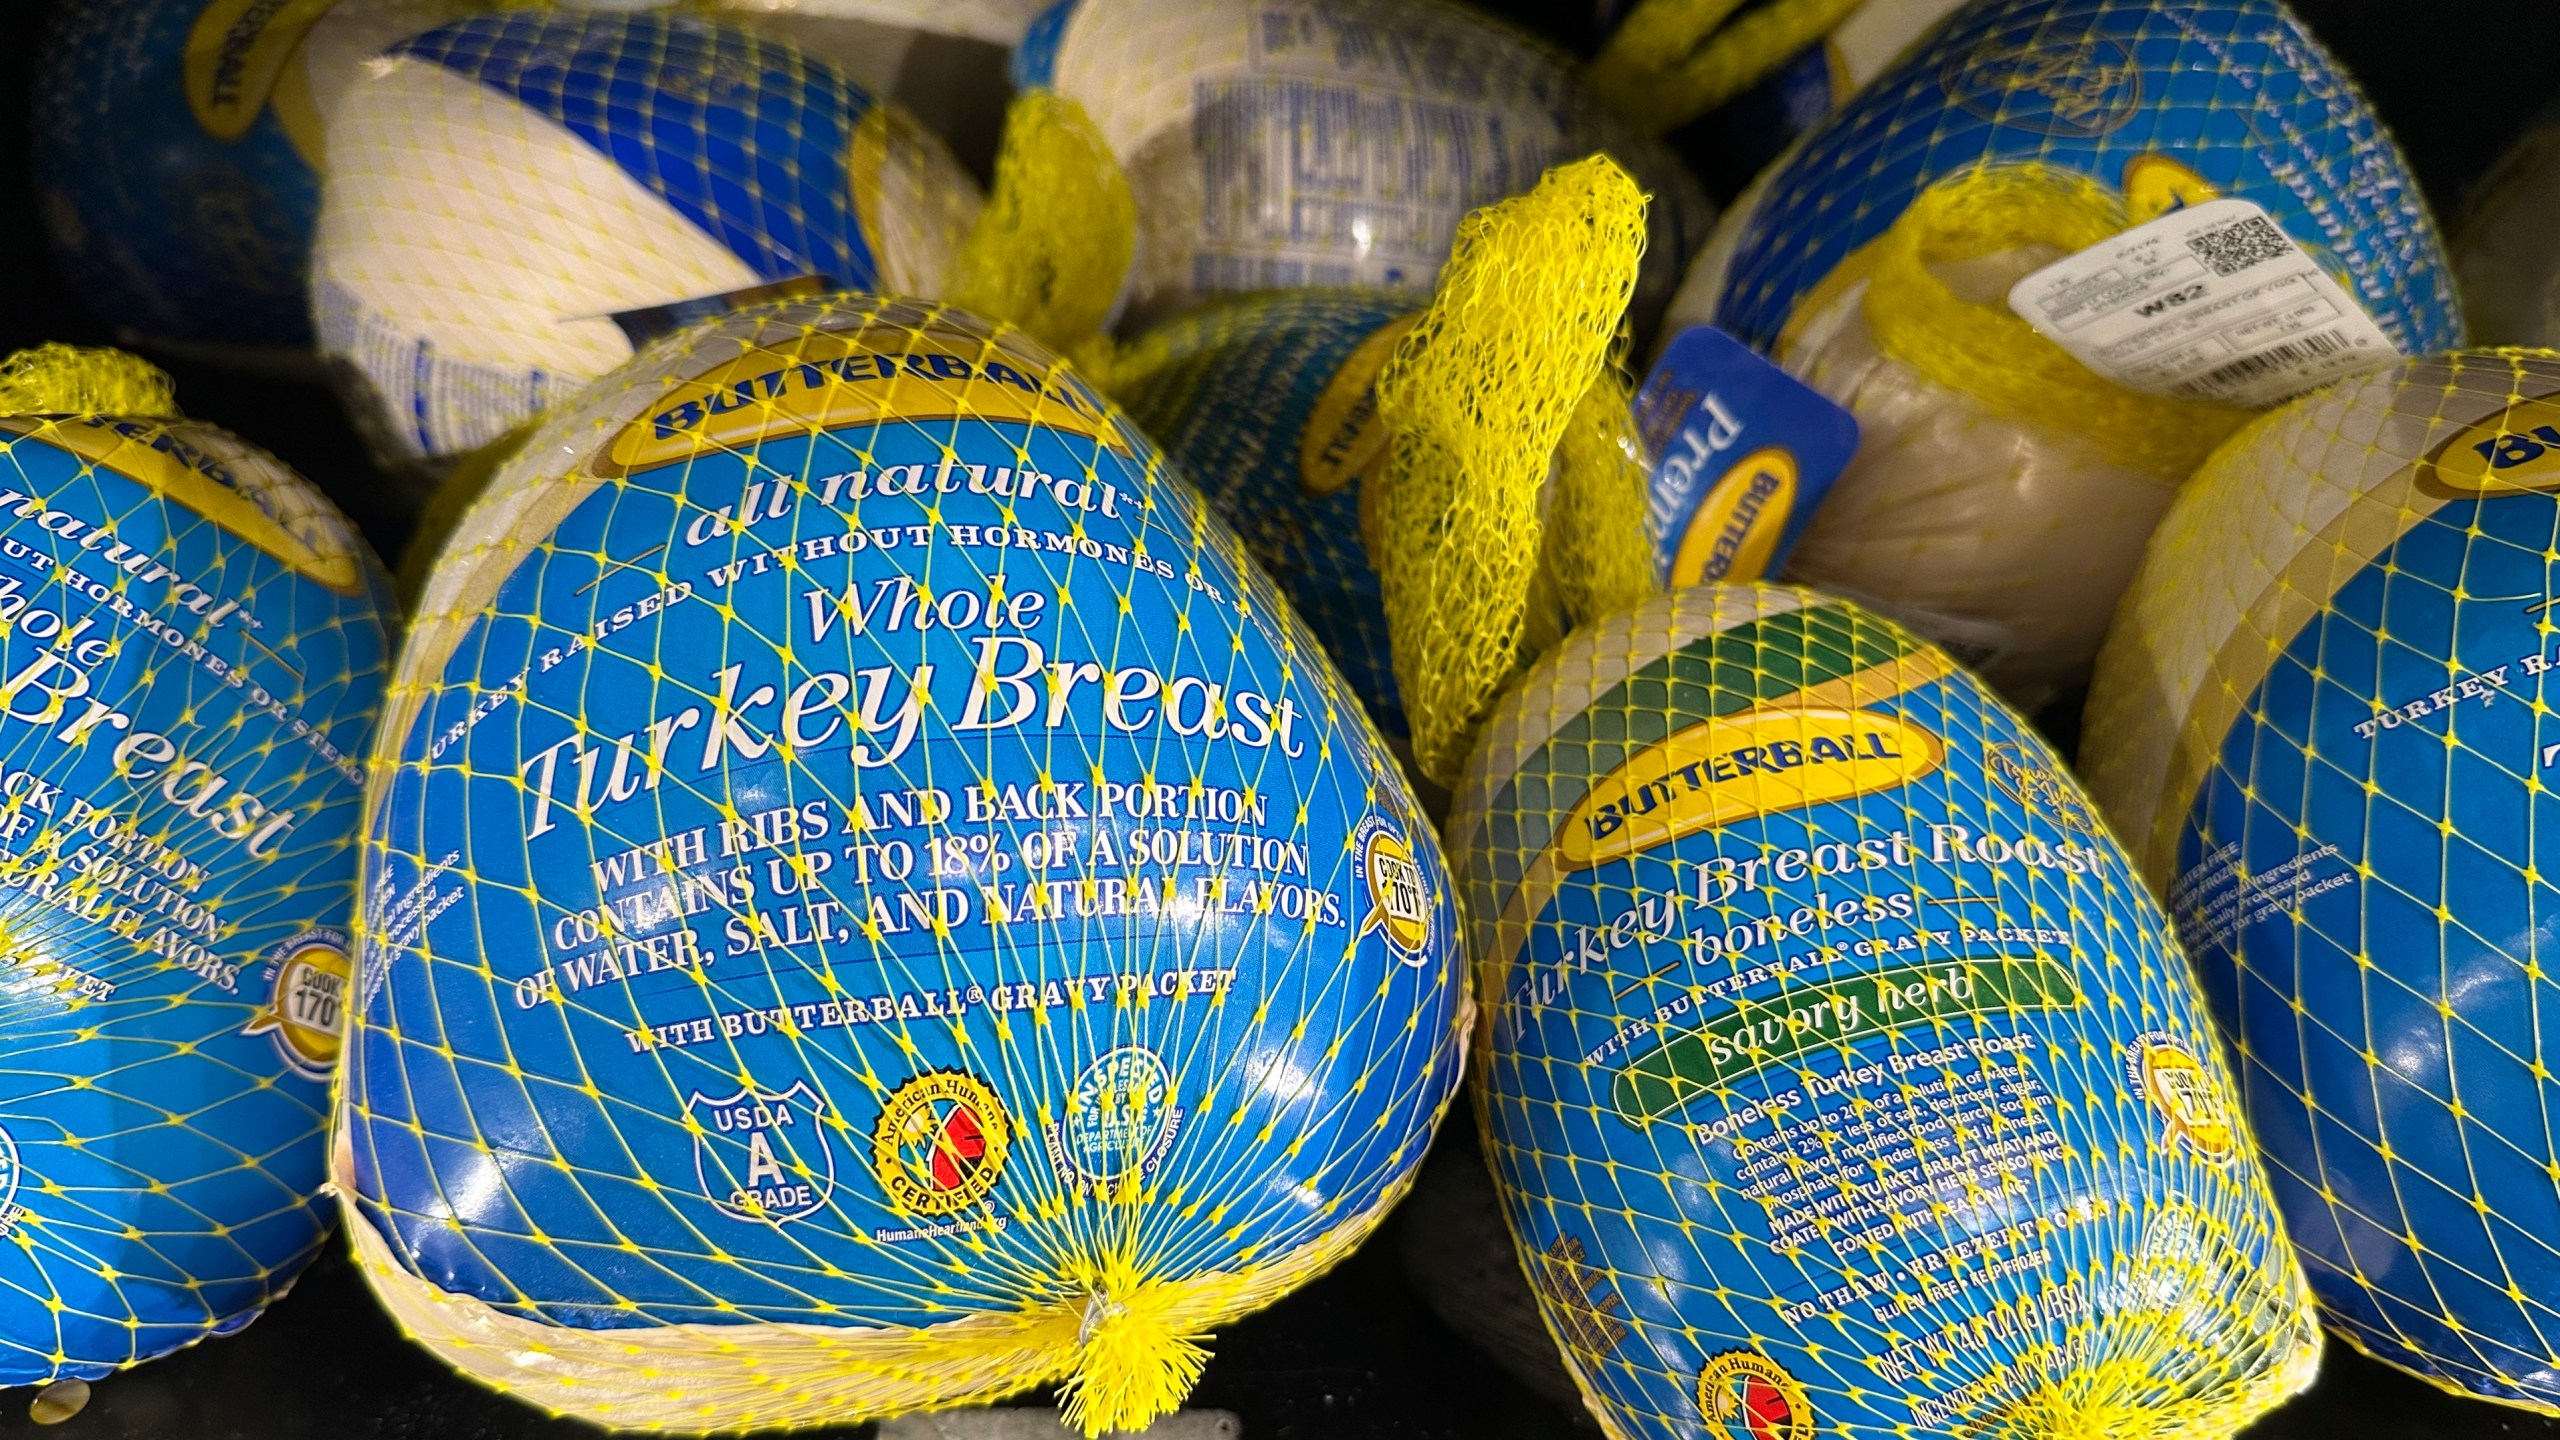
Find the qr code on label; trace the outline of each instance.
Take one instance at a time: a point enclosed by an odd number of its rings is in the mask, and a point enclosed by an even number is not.
[[[2188,248],[2219,276],[2229,276],[2264,261],[2283,258],[2292,248],[2288,238],[2265,216],[2252,216],[2187,237]]]

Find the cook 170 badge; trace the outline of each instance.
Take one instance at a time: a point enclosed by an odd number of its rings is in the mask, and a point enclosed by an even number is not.
[[[268,1034],[287,1067],[307,1079],[327,1080],[341,1052],[341,1028],[352,974],[346,933],[335,929],[315,926],[265,952],[263,974],[269,981],[268,999],[241,1031],[246,1035]]]
[[[1433,920],[1433,898],[1411,842],[1385,820],[1372,815],[1361,823],[1353,839],[1353,852],[1358,859],[1367,902],[1361,933],[1378,930],[1397,957],[1407,966],[1419,966],[1428,962]]]
[[[2226,1165],[2237,1153],[2239,1134],[2220,1087],[2205,1061],[2185,1041],[2170,1032],[2155,1030],[2136,1035],[2125,1047],[2123,1058],[2127,1080],[2166,1123],[2163,1146],[2173,1149],[2182,1143],[2208,1162]]]

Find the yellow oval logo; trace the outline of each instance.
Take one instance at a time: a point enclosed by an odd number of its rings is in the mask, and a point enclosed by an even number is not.
[[[1021,423],[1089,438],[1125,454],[1131,448],[1097,396],[1059,364],[1042,369],[957,328],[889,324],[852,331],[807,331],[783,345],[759,347],[677,384],[629,424],[590,468],[606,479],[720,450],[746,449],[775,436],[859,427],[895,420],[921,423],[960,419]]]
[[[336,0],[214,0],[198,15],[181,55],[186,102],[206,135],[226,143],[238,141],[255,123],[312,26],[333,6]]]
[[[2421,462],[2420,478],[2462,495],[2560,488],[2560,394],[2525,398],[2496,415],[2471,424],[2440,445]]]
[[[1327,383],[1299,437],[1300,486],[1308,495],[1336,494],[1375,469],[1387,453],[1390,430],[1380,419],[1374,380],[1418,316],[1405,316],[1389,322],[1360,344]]]
[[[366,576],[359,540],[334,513],[284,498],[281,518],[252,497],[282,465],[211,429],[152,419],[99,416],[0,416],[0,455],[20,434],[37,438],[122,475],[190,509],[339,595],[362,593]]]
[[[314,932],[291,941],[276,964],[270,997],[242,1030],[242,1035],[271,1034],[280,1056],[298,1073],[312,1079],[327,1079],[342,1049],[340,1027],[354,968],[335,932]]]
[[[1675,587],[1722,581],[1740,582],[1758,579],[1764,573],[1794,507],[1800,470],[1793,454],[1782,446],[1769,446],[1745,456],[1722,476],[1695,510],[1674,559],[1669,580]]]
[[[2173,157],[2155,153],[2136,154],[2123,168],[2120,187],[2124,195],[2129,219],[2137,225],[2157,218],[2174,210],[2221,198],[2221,190],[2194,170]]]
[[[1946,755],[1942,740],[1899,717],[1871,711],[1820,706],[1746,710],[1688,727],[1633,757],[1599,780],[1566,818],[1555,842],[1564,868],[1585,869],[1744,818],[1772,814],[1898,787],[1940,769]]]

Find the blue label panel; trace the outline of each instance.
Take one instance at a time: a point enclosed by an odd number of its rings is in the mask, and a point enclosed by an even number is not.
[[[1345,376],[1345,363],[1388,323],[1416,312],[1411,304],[1387,296],[1327,291],[1254,296],[1205,306],[1148,334],[1144,374],[1123,388],[1131,415],[1239,534],[1256,559],[1279,583],[1382,730],[1401,735],[1406,727],[1393,673],[1381,587],[1359,530],[1360,455],[1379,452],[1386,438],[1374,404],[1374,369]],[[1304,461],[1309,426],[1321,418],[1333,431],[1316,439],[1318,466],[1313,475]],[[1324,407],[1329,391],[1346,404]]]
[[[1465,881],[1520,925],[1478,924],[1480,981],[1488,991],[1486,1134],[1524,1260],[1571,1363],[1624,1435],[1998,1433],[2076,1392],[2094,1365],[2140,1364],[2158,1409],[2220,1434],[2304,1382],[2317,1345],[2299,1279],[2252,1164],[2202,1006],[2161,914],[2046,744],[1944,656],[1848,605],[1808,595],[1671,650],[1600,693],[1523,756],[1470,838]],[[1680,624],[1675,611],[1752,591],[1680,591],[1623,625],[1577,634],[1599,657]],[[2123,1360],[2131,1335],[2180,1335],[2142,1363]]]
[[[274,534],[261,503],[231,486],[242,459],[218,454],[200,428],[69,420],[9,422],[0,439],[0,936],[0,1385],[98,1375],[244,1324],[288,1285],[321,1243],[324,1109],[347,997],[362,757],[384,681],[387,597],[333,513],[306,529],[334,551],[325,579],[208,516],[243,506]],[[306,493],[280,509],[325,506]]]
[[[2383,551],[2293,638],[2228,732],[2181,831],[2172,911],[2238,1053],[2245,1100],[2291,1232],[2330,1320],[2380,1357],[2501,1400],[2560,1406],[2560,1366],[2546,1337],[2560,1333],[2559,1191],[2549,1114],[2560,1093],[2543,1061],[2560,1043],[2540,947],[2557,918],[2560,812],[2546,778],[2559,751],[2546,709],[2554,636],[2544,608],[2560,579],[2560,502],[2539,492],[2444,503]],[[2539,454],[2533,438],[2503,438]]]
[[[817,273],[855,290],[875,287],[879,272],[852,207],[848,164],[854,127],[872,104],[869,95],[825,66],[742,32],[677,16],[566,14],[535,11],[469,18],[405,40],[388,52],[434,62],[503,93],[574,132],[770,281]]]
[[[1696,326],[1671,341],[1634,401],[1638,424],[1652,458],[1646,521],[1655,546],[1658,576],[1667,584],[1754,580],[1777,573],[1823,498],[1856,451],[1859,432],[1853,415],[1720,331]]]
[[[273,111],[262,112],[236,141],[208,135],[188,106],[181,54],[208,0],[90,0],[52,8],[53,29],[37,68],[35,164],[39,215],[80,298],[112,325],[143,338],[302,349],[311,343],[306,281],[320,184]]]
[[[867,300],[879,309],[769,311],[763,348],[714,339],[585,462],[586,490],[415,666],[421,709],[387,744],[367,855],[368,950],[346,1095],[359,1203],[415,1274],[518,1315],[586,1329],[685,1323],[921,1326],[1055,1301],[1143,1190],[1141,1270],[1168,1279],[1261,1264],[1367,1213],[1407,1178],[1455,1081],[1454,905],[1432,833],[1358,704],[1229,531],[1079,379],[1023,341],[951,315]]]
[[[1017,91],[1052,85],[1058,49],[1079,5],[1079,0],[1060,0],[1034,18],[1010,60],[1010,77]]]

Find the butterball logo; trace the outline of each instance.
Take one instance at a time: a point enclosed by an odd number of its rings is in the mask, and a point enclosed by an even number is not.
[[[1089,1064],[1076,1079],[1061,1120],[1045,1130],[1052,1166],[1070,1191],[1097,1190],[1151,1175],[1171,1146],[1185,1115],[1175,1104],[1172,1077],[1161,1057],[1152,1049],[1132,1045],[1111,1050]]]
[[[1367,901],[1361,934],[1377,931],[1397,957],[1410,967],[1427,963],[1432,938],[1434,898],[1411,843],[1387,821],[1373,816],[1364,821],[1354,836],[1353,849],[1358,858]]]
[[[2421,461],[2417,472],[2422,488],[2453,499],[2510,492],[2560,489],[2560,394],[2521,399],[2502,411],[2464,427],[2436,447]]]
[[[993,1089],[976,1076],[958,1071],[931,1071],[909,1079],[890,1095],[873,1130],[873,1175],[893,1207],[905,1215],[935,1217],[956,1214],[987,1198],[1001,1176],[1012,1139],[1012,1121]]]
[[[1795,455],[1781,445],[1758,449],[1731,468],[1699,504],[1672,563],[1671,583],[1678,587],[1722,580],[1754,580],[1764,573],[1795,504],[1800,472]],[[1676,456],[1664,462],[1666,469],[1680,462]]]
[[[1783,706],[1743,711],[1690,726],[1637,753],[1596,781],[1559,828],[1557,851],[1566,869],[1588,868],[1741,819],[1793,810],[1898,787],[1940,769],[1946,753],[1940,738],[1897,716],[1863,709]]]
[[[827,1205],[835,1184],[835,1161],[825,1099],[803,1078],[782,1091],[752,1085],[733,1094],[715,1097],[696,1090],[686,1099],[686,1116],[695,1136],[695,1164],[702,1191],[719,1211],[735,1219],[780,1224],[800,1219]]]
[[[334,929],[312,928],[267,951],[265,974],[269,981],[269,997],[242,1030],[245,1035],[269,1034],[280,1058],[295,1073],[313,1081],[328,1079],[341,1051],[341,1027],[353,973],[348,954],[348,936]]]

